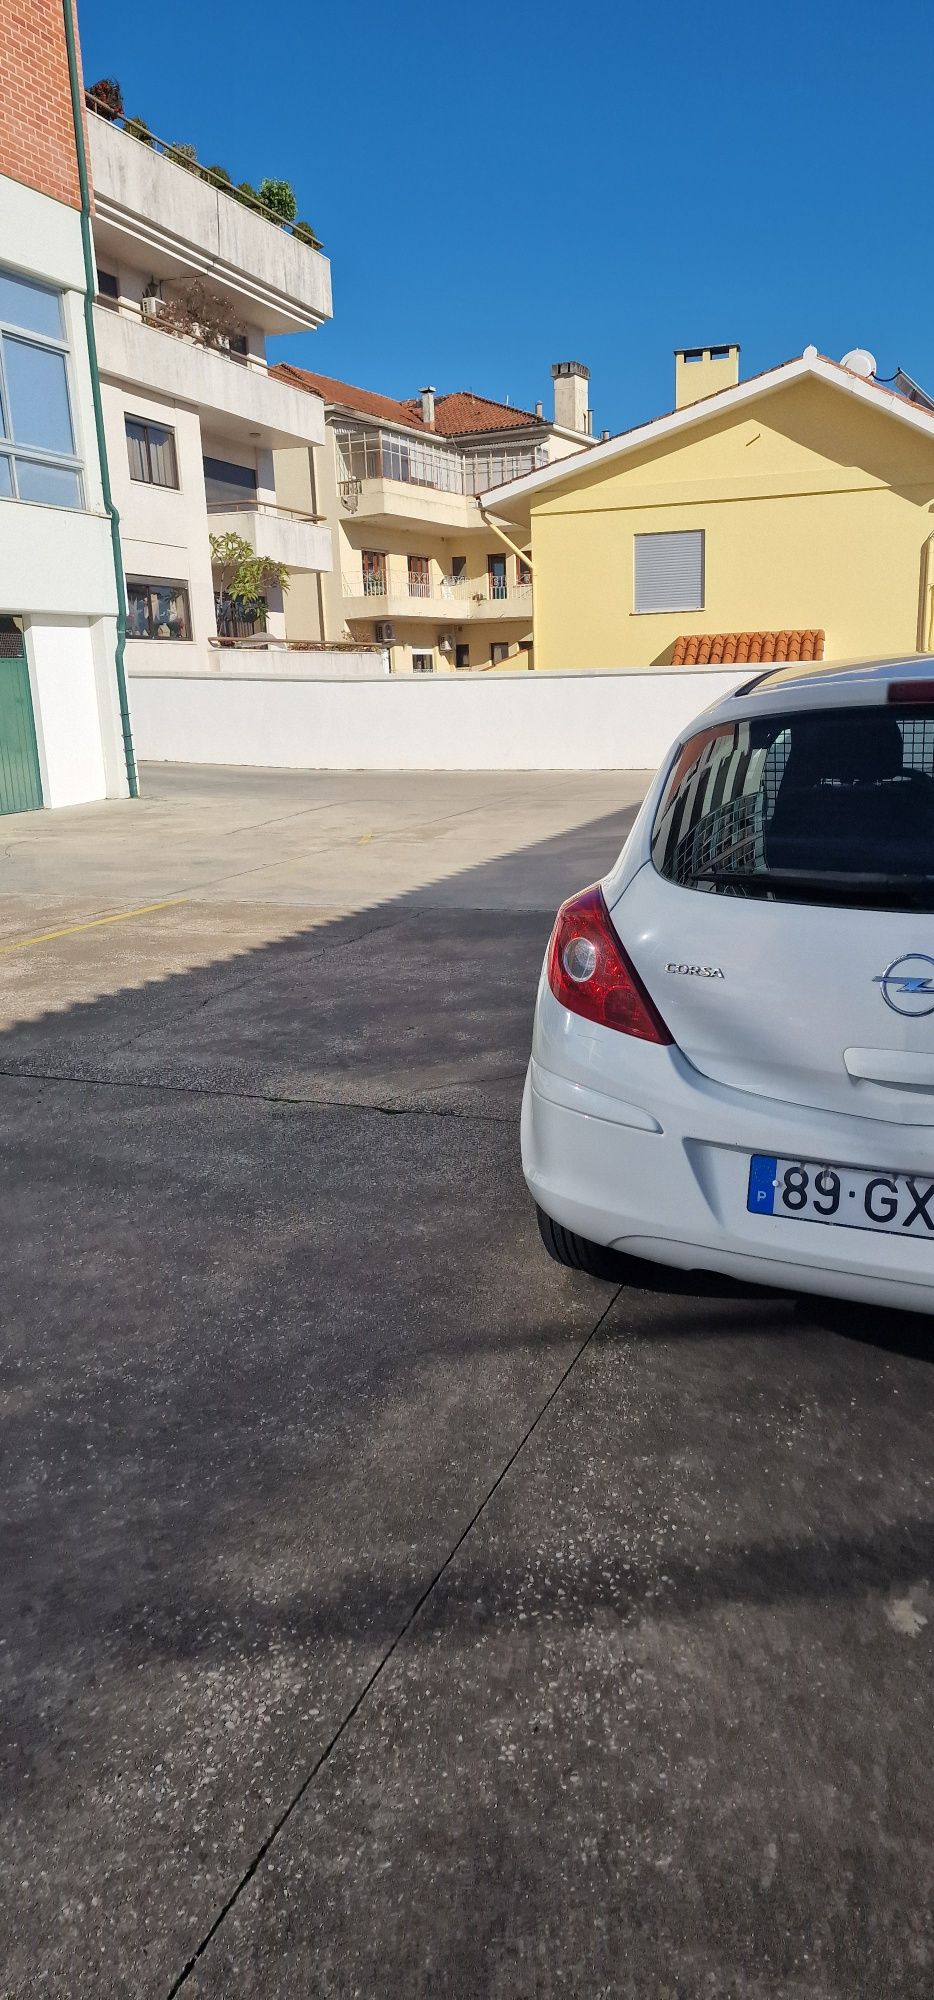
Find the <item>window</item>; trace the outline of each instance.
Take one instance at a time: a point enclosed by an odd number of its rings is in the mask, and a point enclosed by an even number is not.
[[[384,552],[365,550],[362,553],[363,591],[364,596],[385,596],[387,592],[386,557]]]
[[[135,481],[175,489],[179,488],[174,432],[169,428],[126,416],[125,424],[128,447],[130,477]]]
[[[705,536],[703,530],[638,534],[634,538],[634,612],[639,613],[697,610],[704,607],[704,580]]]
[[[187,586],[183,582],[129,578],[127,582],[127,637],[135,639],[187,640],[191,638],[191,621]]]
[[[492,600],[505,600],[508,592],[506,562],[506,555],[496,554],[487,556],[488,583],[489,595]]]
[[[414,651],[412,657],[412,667],[413,673],[422,674],[429,674],[434,672],[434,660],[433,653],[429,651]]]
[[[457,670],[468,670],[470,666],[470,652],[469,645],[458,643],[455,649],[455,664]]]
[[[494,666],[507,660],[509,656],[509,647],[508,642],[493,642],[491,645],[491,662]]]
[[[466,576],[467,564],[467,559],[465,555],[456,555],[451,557],[451,577],[456,580],[462,579]]]
[[[119,302],[119,284],[116,275],[98,268],[96,302],[109,310],[118,310]]]
[[[0,269],[0,497],[67,507],[80,507],[83,503],[81,468],[76,452],[69,391],[67,351],[60,293]]]
[[[529,564],[521,558],[516,558],[516,579],[518,588],[522,590],[530,589],[532,580],[532,572]]]
[[[417,555],[409,555],[407,559],[409,596],[427,598],[431,595],[430,564],[428,557]]]
[[[241,365],[247,365],[249,352],[247,337],[245,334],[230,334],[227,338],[227,348],[229,356]]]
[[[665,879],[690,890],[775,901],[931,911],[934,906],[934,705],[790,712],[702,730],[680,750],[656,818],[652,847],[654,866]]]
[[[209,507],[248,506],[256,501],[257,481],[256,468],[205,456],[203,462],[206,500]]]

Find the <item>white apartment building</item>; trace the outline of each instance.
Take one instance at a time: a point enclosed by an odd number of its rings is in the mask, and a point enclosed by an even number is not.
[[[481,511],[478,494],[594,443],[586,366],[573,362],[554,365],[554,418],[466,391],[438,395],[430,387],[404,402],[284,363],[273,371],[281,383],[300,386],[323,411],[328,435],[325,452],[277,452],[276,477],[280,497],[325,517],[335,546],[332,572],[298,580],[287,597],[286,629],[293,640],[355,641],[388,647],[392,672],[438,673],[533,666],[533,577],[521,548],[509,542]]]
[[[126,657],[130,683],[143,674],[220,672],[232,659],[222,642],[252,634],[286,635],[282,595],[273,591],[253,619],[224,606],[218,638],[218,579],[212,569],[210,535],[233,530],[257,553],[286,564],[293,578],[314,577],[331,567],[331,534],[310,509],[284,507],[276,490],[274,454],[289,447],[311,452],[325,440],[322,404],[266,369],[266,335],[314,329],[331,314],[330,267],[322,253],[275,220],[252,210],[116,122],[93,114],[88,121],[93,183],[97,298],[94,313],[111,479],[120,516],[128,611]]]

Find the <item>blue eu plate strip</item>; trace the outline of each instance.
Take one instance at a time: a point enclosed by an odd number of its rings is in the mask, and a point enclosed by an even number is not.
[[[777,1161],[775,1156],[753,1156],[750,1163],[750,1170],[747,1203],[747,1208],[749,1212],[772,1215],[774,1211],[775,1182],[777,1170]]]

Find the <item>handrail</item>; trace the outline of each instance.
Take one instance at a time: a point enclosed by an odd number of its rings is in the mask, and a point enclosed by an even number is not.
[[[296,652],[337,651],[359,652],[368,651],[383,653],[386,647],[374,641],[336,640],[288,640],[265,632],[249,638],[230,637],[223,635],[208,635],[207,644],[212,648],[223,649],[292,651]]]
[[[249,200],[238,195],[235,186],[195,159],[189,160],[180,155],[181,142],[168,142],[146,129],[146,137],[132,127],[144,121],[127,119],[123,113],[117,113],[104,101],[87,88],[84,93],[87,106],[107,122],[120,128],[129,137],[213,186],[241,206],[260,214],[260,219],[266,219],[291,234],[304,231],[309,225],[289,222],[263,202],[256,192]],[[317,240],[306,247],[320,250],[322,246]],[[298,233],[297,240],[308,243],[304,233]]]
[[[319,524],[325,521],[327,517],[317,514],[293,509],[259,499],[231,501],[207,501],[207,510],[209,514],[216,513],[253,512],[267,516],[293,520],[310,524]]]

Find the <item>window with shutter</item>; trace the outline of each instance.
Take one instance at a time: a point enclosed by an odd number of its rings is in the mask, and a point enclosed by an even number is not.
[[[634,537],[634,612],[639,613],[700,610],[704,607],[704,530],[639,534]]]

